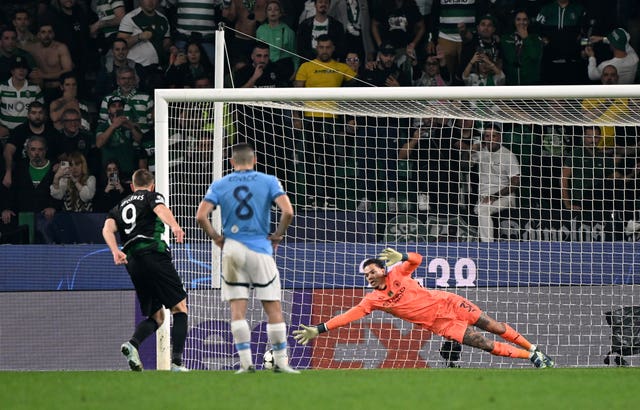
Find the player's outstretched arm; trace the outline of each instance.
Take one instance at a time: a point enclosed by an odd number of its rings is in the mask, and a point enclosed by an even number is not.
[[[379,258],[384,261],[386,261],[386,264],[389,266],[393,265],[401,261],[404,261],[408,259],[408,256],[397,251],[391,248],[386,248],[380,253]]]
[[[293,331],[294,338],[299,344],[305,345],[311,340],[318,336],[319,334],[327,331],[325,324],[306,326],[308,325],[300,324],[301,329]]]

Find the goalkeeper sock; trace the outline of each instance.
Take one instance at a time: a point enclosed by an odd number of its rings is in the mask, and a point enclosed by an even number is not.
[[[157,330],[158,326],[157,322],[152,318],[148,318],[141,322],[137,325],[133,335],[129,342],[137,349],[143,341]]]
[[[284,367],[288,366],[286,325],[283,321],[282,323],[267,324],[267,332],[268,338],[272,345],[274,360],[276,366],[280,367]]]
[[[187,334],[187,327],[188,317],[186,313],[182,312],[173,314],[173,325],[171,329],[172,353],[172,362],[178,366],[182,365],[182,354],[183,352]]]
[[[518,345],[527,350],[530,350],[532,344],[518,332],[509,325],[505,323],[506,330],[503,334],[499,335],[505,340]]]
[[[530,352],[505,343],[499,342],[494,342],[494,349],[490,352],[492,355],[508,357],[517,358],[521,358],[528,359],[530,355]]]
[[[251,342],[251,331],[248,322],[245,320],[236,320],[231,322],[231,330],[233,337],[235,346],[240,359],[241,368],[246,369],[253,365],[252,358],[250,340]]]

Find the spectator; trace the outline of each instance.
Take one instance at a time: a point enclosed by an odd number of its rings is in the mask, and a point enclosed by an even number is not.
[[[471,156],[471,160],[478,164],[478,202],[475,208],[475,212],[478,216],[478,230],[480,242],[494,242],[494,228],[492,216],[502,210],[516,206],[516,193],[520,185],[520,165],[515,155],[509,149],[502,145],[502,127],[496,123],[488,123],[483,128],[482,144],[473,146],[474,151]]]
[[[462,72],[476,53],[481,53],[486,55],[498,68],[502,69],[502,59],[499,41],[499,37],[496,34],[496,21],[493,15],[487,14],[479,18],[476,28],[476,32],[470,35],[468,33],[463,39],[463,43],[461,48],[460,61],[460,72],[454,74],[460,77]]]
[[[334,138],[344,128],[339,119],[334,114],[311,111],[306,111],[302,121],[298,118],[294,118],[294,127],[303,130],[304,135],[305,186],[308,199],[308,205],[315,207],[335,208],[335,170]],[[317,37],[317,58],[312,61],[303,63],[297,72],[294,84],[295,87],[340,87],[347,81],[351,80],[356,74],[348,65],[334,61],[333,56],[335,48],[329,35],[325,34]]]
[[[399,159],[404,160],[410,159],[415,162],[416,172],[411,182],[415,187],[417,207],[419,212],[425,212],[430,210],[437,214],[455,216],[459,213],[458,200],[461,168],[461,151],[459,146],[460,142],[454,134],[454,130],[461,131],[456,127],[448,126],[446,119],[434,118],[426,118],[417,123],[412,135],[399,151]]]
[[[584,35],[583,31],[586,24],[586,12],[582,5],[576,2],[568,0],[556,0],[542,7],[536,18],[544,46],[542,68],[542,79],[544,84],[552,85],[565,84],[585,84],[587,79],[586,72],[581,56],[581,51],[579,39]]]
[[[47,157],[47,143],[45,139],[39,136],[33,136],[27,140],[27,158],[16,163],[14,181],[9,190],[8,207],[2,211],[3,221],[7,220],[11,221],[21,213],[26,212],[44,215],[44,219],[35,218],[36,226],[36,243],[47,243],[52,242],[47,234],[47,228],[61,204],[50,195],[50,186],[53,181],[54,172],[55,168]]]
[[[64,73],[71,71],[73,68],[73,64],[69,50],[65,44],[55,40],[55,35],[53,25],[48,22],[40,22],[37,36],[38,42],[27,49],[35,59],[37,67],[33,70],[37,71],[41,79],[44,98],[47,104],[60,96],[60,76]]]
[[[74,72],[77,74],[76,81],[79,86],[78,90],[85,99],[88,91],[85,82],[85,78],[90,65],[97,61],[98,57],[97,51],[90,41],[89,28],[89,18],[83,6],[78,4],[78,0],[56,0],[53,4],[52,20],[54,23],[54,30],[56,39],[67,46],[72,60]]]
[[[174,62],[170,65],[166,73],[167,84],[171,87],[178,88],[186,88],[196,79],[204,76],[213,78],[213,68],[206,56],[202,46],[197,42],[188,42],[185,50],[180,50],[177,55]]]
[[[49,109],[49,117],[57,131],[63,128],[62,116],[65,111],[69,109],[77,110],[81,114],[82,118],[81,127],[88,131],[91,129],[90,120],[90,116],[89,109],[86,103],[78,99],[78,84],[77,80],[78,76],[75,72],[69,72],[63,74],[60,78],[62,94],[61,97],[51,102]]]
[[[423,40],[425,32],[425,28],[424,21],[414,0],[392,0],[379,3],[380,8],[373,13],[371,23],[372,35],[375,43],[379,48],[385,43],[390,43],[401,53],[406,53],[409,55],[415,54],[418,46]]]
[[[119,38],[114,38],[111,47],[111,53],[106,54],[104,58],[104,62],[97,73],[95,87],[96,100],[99,104],[105,96],[109,94],[118,87],[116,73],[119,68],[124,67],[129,67],[135,69],[136,79],[135,84],[143,84],[144,70],[141,65],[137,63],[128,57],[129,49],[126,40]]]
[[[16,33],[15,29],[9,26],[5,26],[0,29],[0,81],[6,81],[11,75],[11,71],[10,69],[13,59],[17,56],[24,58],[28,62],[29,69],[33,69],[35,66],[35,62],[32,56],[26,51],[18,47],[16,41]]]
[[[518,11],[523,11],[529,16],[534,18],[538,13],[541,7],[550,0],[490,0],[488,1],[476,1],[478,11],[479,15],[486,14],[490,14],[495,17],[495,24],[500,34],[506,34],[501,30],[508,28],[510,29],[513,22],[514,17]]]
[[[328,15],[336,19],[343,25],[345,32],[344,40],[345,44],[344,49],[354,51],[364,58],[364,61],[369,61],[375,58],[376,46],[371,35],[371,19],[369,1],[365,0],[346,0],[348,1],[335,0],[331,5]]]
[[[30,83],[27,79],[29,68],[27,60],[23,57],[19,56],[15,56],[12,61],[10,67],[11,77],[4,82],[0,83],[0,140],[4,140],[9,134],[9,132],[25,121],[29,104],[34,101],[44,102],[41,90],[37,85]]]
[[[617,170],[615,154],[613,150],[599,147],[599,141],[601,137],[601,129],[596,126],[584,127],[582,134],[582,143],[574,148],[570,155],[565,160],[562,170],[561,191],[564,208],[570,211],[577,212],[581,215],[583,220],[594,222],[603,220],[602,210],[612,209],[612,205],[608,205],[603,202],[604,198],[613,199],[612,189],[607,193],[603,192],[610,189],[610,182],[623,176]]]
[[[134,144],[139,144],[143,138],[143,134],[135,122],[127,116],[125,109],[126,106],[124,100],[118,96],[112,96],[107,103],[107,120],[98,124],[96,132],[96,146],[101,150],[102,164],[106,166],[106,161],[113,158],[118,158],[120,162],[122,175],[121,178],[129,178],[138,167],[137,159],[135,156]]]
[[[462,79],[467,86],[497,86],[505,84],[505,74],[495,62],[488,55],[481,51],[477,51],[467,65],[462,74]]]
[[[397,211],[397,146],[401,121],[395,118],[379,117],[366,117],[364,118],[356,118],[356,156],[358,160],[358,168],[364,172],[360,179],[361,183],[359,187],[361,203],[357,206],[361,210],[365,210],[379,198],[387,198],[387,209],[392,212]],[[411,86],[411,81],[409,75],[401,70],[397,65],[396,48],[392,43],[385,41],[380,47],[375,65],[371,68],[363,70],[362,81],[369,85],[379,87],[390,87]],[[378,175],[382,172],[386,173],[385,178],[379,178]]]
[[[96,188],[96,181],[94,176],[89,173],[87,162],[82,153],[74,152],[68,155],[68,161],[62,162],[55,173],[50,189],[50,193],[53,198],[62,201],[62,210],[69,212],[90,212],[93,210],[92,201],[94,197]]]
[[[628,98],[589,98],[581,101],[581,107],[587,116],[594,119],[601,123],[614,123],[621,122],[626,116],[631,114]],[[607,125],[600,128],[601,134],[598,140],[598,147],[614,148],[616,144],[616,131],[615,126]],[[611,64],[603,67],[600,79],[603,85],[619,84],[619,78],[617,70],[615,66]]]
[[[59,138],[60,152],[58,159],[69,161],[68,156],[73,152],[78,152],[82,153],[88,163],[90,174],[97,175],[101,167],[101,163],[95,142],[95,134],[81,127],[81,112],[74,108],[68,108],[62,114],[60,121],[62,125]]]
[[[234,81],[237,87],[242,88],[273,88],[286,86],[288,78],[278,71],[278,67],[271,62],[270,57],[270,46],[265,43],[259,42],[255,44],[251,54],[251,64],[245,66],[236,72]],[[256,152],[264,152],[261,149]]]
[[[144,134],[142,140],[138,143],[134,145],[134,158],[138,169],[145,169],[155,173],[155,134],[152,128],[150,131]]]
[[[238,132],[239,136],[246,138],[254,148],[258,158],[257,170],[275,176],[286,185],[291,179],[290,172],[293,168],[291,151],[289,146],[287,146],[283,110],[274,108],[263,108],[255,109],[249,106],[238,106]],[[251,55],[251,63],[236,73],[236,85],[242,88],[272,88],[286,86],[289,77],[277,71],[278,67],[270,62],[270,47],[264,43],[256,43]]]
[[[205,132],[191,128],[195,131],[189,136],[183,136],[180,142],[186,148],[179,153],[180,157],[172,158],[170,169],[175,172],[177,183],[171,186],[171,195],[186,197],[197,197],[207,190],[211,181],[205,182],[201,175],[213,175],[214,162],[213,133]],[[173,205],[179,223],[191,221],[197,211],[198,205],[191,201],[183,201]],[[191,224],[185,224],[187,237],[196,238],[201,231],[199,227],[195,227]],[[198,119],[188,119],[188,121],[201,121]],[[186,113],[182,115],[195,115],[192,113]]]
[[[120,172],[117,160],[113,159],[108,159],[97,183],[96,193],[93,200],[93,210],[96,212],[106,213],[119,203],[124,198],[131,193],[129,185],[126,181],[120,179]]]
[[[223,0],[168,0],[168,2],[175,5],[176,20],[175,27],[175,31],[172,37],[178,50],[187,50],[190,43],[196,42],[200,44],[203,55],[208,61],[210,66],[214,66],[215,51],[215,31],[221,18]]]
[[[376,62],[364,70],[361,77],[362,81],[368,84],[379,87],[384,86],[392,87],[407,86],[411,85],[411,78],[398,64],[398,60],[396,57],[396,48],[391,42],[385,42],[381,44],[378,52]]]
[[[475,2],[451,2],[447,0],[433,0],[432,7],[428,27],[427,26],[428,33],[427,54],[434,54],[438,52],[443,53],[448,71],[453,75],[459,72],[458,68],[460,65],[460,56],[463,38],[468,35],[468,27],[475,26],[476,6]]]
[[[271,46],[269,52],[270,61],[282,67],[285,74],[288,78],[292,79],[300,64],[299,59],[296,53],[296,37],[295,33],[291,28],[281,21],[282,13],[280,0],[268,0],[266,6],[267,21],[258,27],[256,34],[257,39]]]
[[[16,31],[17,36],[16,40],[17,46],[25,50],[30,48],[34,44],[38,42],[37,37],[30,31],[31,19],[27,9],[20,8],[16,8],[13,14],[12,23]]]
[[[117,97],[124,102],[124,112],[127,117],[137,125],[142,133],[148,132],[152,128],[153,102],[152,97],[148,94],[139,92],[136,87],[136,77],[135,70],[127,66],[117,69],[116,75],[118,87],[110,94],[104,97],[101,102],[99,112],[99,121],[106,121],[108,118],[108,103],[112,97]]]
[[[315,0],[305,0],[303,4],[299,11],[297,25],[301,23],[306,19],[314,17],[316,13]]]
[[[148,75],[159,67],[167,67],[168,63],[168,53],[171,45],[169,20],[161,13],[157,11],[159,0],[139,0],[140,6],[125,15],[122,19],[119,26],[118,38],[126,39],[128,45],[129,51],[128,57],[145,68],[145,76]]]
[[[444,55],[440,54],[441,55],[428,55],[423,64],[423,70],[414,70],[413,73],[412,86],[447,86],[452,83],[452,79],[445,62]]]
[[[353,79],[346,82],[345,85],[350,86],[356,86],[360,85],[359,80],[361,76],[364,69],[364,60],[361,55],[354,50],[347,49],[345,56],[345,62],[356,74],[356,78]]]
[[[188,88],[213,88],[213,81],[210,77],[206,76],[200,76],[202,77],[195,78]]]
[[[314,5],[315,11],[315,15],[306,19],[300,23],[297,33],[297,50],[299,55],[307,60],[312,60],[316,58],[317,46],[319,36],[323,35],[327,35],[332,42],[334,48],[333,57],[340,60],[343,56],[344,36],[344,28],[339,21],[328,15],[329,8],[331,4],[331,0],[315,0]]]
[[[507,85],[533,85],[540,84],[541,76],[541,69],[543,46],[542,41],[538,35],[530,32],[529,28],[530,24],[529,16],[524,10],[516,11],[514,19],[515,32],[503,35],[500,42],[503,59],[503,70],[505,74]]]
[[[53,127],[47,120],[46,113],[44,106],[40,101],[32,101],[28,106],[27,121],[18,126],[12,130],[8,140],[4,147],[3,153],[3,157],[5,161],[5,175],[2,183],[7,187],[10,187],[12,183],[12,172],[14,165],[28,156],[27,145],[28,139],[32,136],[38,136],[43,138],[47,143],[47,159],[56,162],[60,150],[57,131]]]
[[[223,17],[233,24],[234,31],[230,46],[228,48],[230,55],[232,61],[246,60],[250,54],[253,43],[256,36],[256,31],[261,22],[266,20],[266,0],[254,0],[250,1],[238,0],[228,0],[223,3]]]
[[[595,54],[592,46],[585,47],[585,52],[588,57],[588,73],[589,79],[593,81],[600,80],[603,73],[604,68],[610,65],[615,67],[617,72],[619,84],[633,84],[637,73],[638,63],[639,59],[636,52],[629,43],[629,35],[623,28],[616,28],[604,38],[596,36],[592,36],[591,41],[607,41],[613,54],[613,58],[608,60],[603,61],[597,64]]]
[[[19,219],[11,209],[10,196],[10,190],[0,183],[0,212],[1,216],[0,221],[0,244],[30,244],[29,231],[29,226],[23,223],[20,223]],[[0,157],[0,174],[1,176],[5,166]]]
[[[117,36],[120,23],[126,13],[125,0],[97,0],[91,2],[92,10],[97,16],[98,20],[93,23],[89,28],[91,37],[96,38],[97,48],[102,54],[106,53],[109,48],[111,43]]]

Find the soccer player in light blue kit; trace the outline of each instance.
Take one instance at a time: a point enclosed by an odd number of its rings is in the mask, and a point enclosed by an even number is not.
[[[196,217],[198,224],[222,251],[222,298],[229,301],[231,313],[231,331],[240,359],[240,368],[237,373],[248,373],[255,372],[250,344],[251,332],[246,316],[250,290],[255,289],[255,296],[261,301],[268,318],[267,333],[272,346],[274,359],[274,371],[282,373],[300,373],[288,365],[287,344],[287,332],[281,305],[281,286],[279,274],[273,255],[293,218],[293,208],[289,198],[276,177],[255,171],[256,158],[253,148],[246,143],[233,146],[231,161],[234,171],[219,180],[213,182],[199,206]],[[273,201],[280,208],[281,217],[275,233],[269,234],[271,209]],[[221,209],[222,233],[218,233],[211,224],[210,214],[218,205]]]

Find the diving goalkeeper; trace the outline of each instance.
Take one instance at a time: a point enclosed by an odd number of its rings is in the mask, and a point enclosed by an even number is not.
[[[362,268],[367,280],[374,290],[365,296],[358,305],[324,323],[312,326],[301,325],[301,329],[294,331],[294,338],[300,343],[305,345],[321,333],[346,325],[363,317],[375,310],[385,311],[397,317],[425,328],[443,337],[466,345],[484,350],[494,355],[525,359],[529,359],[537,368],[554,367],[554,361],[507,324],[497,321],[490,317],[472,302],[456,294],[444,291],[425,289],[410,276],[422,262],[422,255],[415,253],[402,254],[391,248],[386,248],[378,258],[371,258],[363,261]],[[491,340],[473,328],[473,326],[500,336],[501,338],[518,346]],[[400,261],[404,263],[395,266],[388,271],[387,266],[394,265]]]

